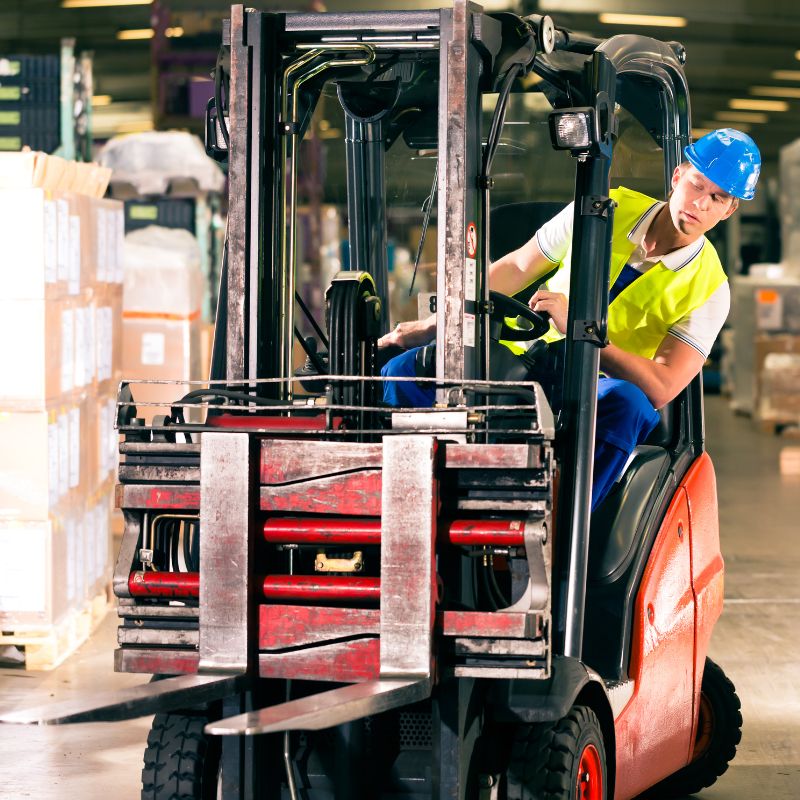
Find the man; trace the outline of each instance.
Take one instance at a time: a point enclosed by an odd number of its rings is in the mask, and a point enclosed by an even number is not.
[[[752,200],[760,171],[760,152],[751,137],[732,129],[715,130],[684,149],[686,160],[672,174],[670,199],[665,203],[624,188],[610,192],[616,204],[612,237],[608,325],[609,345],[601,351],[600,363],[603,374],[599,383],[592,509],[601,502],[617,479],[633,449],[646,438],[658,422],[657,410],[671,401],[697,376],[727,316],[731,300],[727,280],[714,248],[703,234],[734,213],[740,200]],[[511,296],[557,267],[556,275],[530,299],[531,309],[551,315],[551,330],[544,338],[550,342],[563,338],[567,323],[573,208],[572,204],[543,226],[526,244],[489,265],[489,287]],[[402,323],[381,339],[378,346],[395,345],[413,347],[427,343],[435,335],[435,316],[422,321]],[[386,384],[385,400],[396,405],[430,405],[433,396],[410,383]],[[389,361],[381,373],[386,377],[414,375],[414,350]]]

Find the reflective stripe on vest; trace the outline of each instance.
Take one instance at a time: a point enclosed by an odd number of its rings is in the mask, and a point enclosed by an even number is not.
[[[713,245],[706,239],[698,254],[678,270],[669,269],[660,262],[656,263],[634,282],[623,290],[609,306],[608,325],[609,340],[621,349],[652,359],[669,328],[694,310],[702,306],[727,279]],[[617,205],[614,215],[610,272],[610,283],[612,287],[636,246],[628,237],[646,213],[657,201],[641,193],[621,187],[610,192]],[[548,290],[569,295],[571,245],[555,275],[548,282]],[[552,327],[544,337],[549,343],[564,337]]]

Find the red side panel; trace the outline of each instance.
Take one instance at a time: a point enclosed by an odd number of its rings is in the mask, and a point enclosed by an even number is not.
[[[724,590],[724,565],[720,550],[717,494],[714,469],[710,457],[705,452],[693,465],[682,482],[688,496],[689,512],[689,528],[692,564],[692,579],[696,602],[696,634],[694,688],[694,715],[695,727],[702,678],[709,642],[714,625],[722,611]],[[695,738],[694,728],[691,743]]]
[[[629,800],[687,763],[693,723],[694,635],[695,604],[691,584],[688,504],[685,490],[680,486],[674,497],[657,537],[642,579],[635,605],[631,652],[630,676],[635,686],[633,697],[616,720],[617,762],[616,800]]]
[[[265,678],[282,678],[345,682],[360,682],[378,678],[380,673],[380,642],[378,638],[365,638],[344,642],[340,642],[281,653],[260,653],[259,658],[259,675]]]
[[[312,645],[335,639],[341,639],[369,634],[378,635],[380,628],[380,609],[358,609],[331,607],[317,607],[282,605],[262,605],[259,609],[259,648],[263,650],[275,650]]]
[[[285,485],[262,486],[260,490],[260,506],[262,510],[274,513],[307,513],[364,516],[378,517],[381,513],[381,470],[367,470],[358,472],[338,474]]]

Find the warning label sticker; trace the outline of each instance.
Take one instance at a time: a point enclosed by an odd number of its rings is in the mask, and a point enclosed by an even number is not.
[[[477,231],[475,222],[469,223],[467,228],[466,243],[467,254],[469,258],[475,258],[477,251]]]

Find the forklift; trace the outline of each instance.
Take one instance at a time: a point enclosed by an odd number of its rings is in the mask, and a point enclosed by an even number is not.
[[[233,6],[224,27],[207,127],[207,151],[229,167],[230,202],[210,379],[147,423],[133,382],[121,384],[118,405],[121,459],[116,499],[126,522],[113,580],[120,621],[115,669],[154,676],[150,682],[109,696],[5,714],[5,722],[48,724],[118,720],[155,714],[144,755],[142,799],[451,798],[581,800],[682,797],[712,784],[726,769],[741,736],[740,705],[731,683],[706,652],[724,598],[714,470],[704,449],[702,393],[699,377],[661,413],[661,423],[598,509],[590,508],[599,351],[605,344],[613,202],[609,197],[612,162],[626,125],[635,127],[663,196],[691,133],[683,47],[627,33],[601,41],[558,28],[548,16],[485,13],[475,4],[455,0],[451,8],[424,12],[272,13]],[[529,202],[551,173],[539,167],[516,190],[516,203],[493,204],[505,178],[493,169],[505,152],[517,152],[506,117],[514,103],[536,117],[540,157],[559,155],[574,171],[573,264],[560,413],[556,419],[541,384],[528,376],[548,320],[487,286],[489,259],[525,241],[553,211],[553,202]],[[436,340],[431,377],[406,378],[436,387],[432,408],[393,408],[383,403],[378,340],[390,326],[386,176],[401,148],[433,177],[421,234],[436,207]],[[350,263],[326,287],[324,320],[316,319],[300,296],[298,277],[298,178],[301,144],[321,103],[340,107]],[[502,342],[534,342],[518,355]]]

